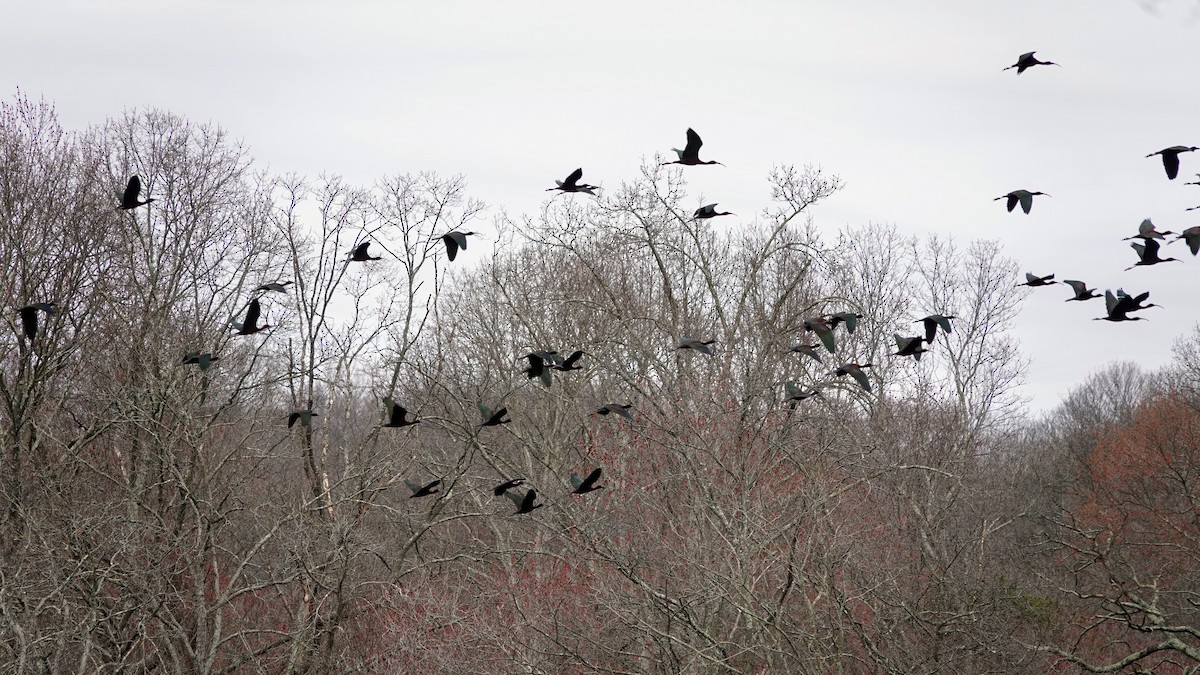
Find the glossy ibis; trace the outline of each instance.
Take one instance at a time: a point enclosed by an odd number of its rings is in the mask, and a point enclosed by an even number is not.
[[[1033,55],[1037,52],[1030,52],[1021,55],[1015,64],[1001,70],[1003,71],[1014,68],[1018,69],[1018,76],[1026,70],[1035,66],[1042,65],[1051,65],[1060,66],[1060,64],[1048,61],[1040,61]]]
[[[601,476],[603,468],[599,467],[589,473],[586,477],[582,479],[575,473],[571,473],[570,478],[570,482],[574,488],[573,494],[582,495],[595,490],[604,489],[604,486],[595,485]]]
[[[675,148],[671,149],[677,154],[678,159],[675,161],[661,163],[661,165],[676,164],[691,166],[698,165],[711,165],[715,164],[719,165],[722,163],[715,161],[703,161],[699,159],[698,153],[703,143],[700,137],[693,129],[689,128],[686,133],[687,139],[687,143],[684,149],[680,150]]]
[[[260,304],[258,299],[252,299],[249,304],[244,318],[238,327],[237,335],[250,335],[272,327],[269,324],[257,325],[261,310]]]
[[[580,183],[578,182],[582,179],[583,173],[582,168],[578,168],[567,176],[566,180],[562,181],[555,180],[557,186],[546,190],[551,191],[558,190],[560,194],[582,192],[596,197],[594,190],[602,189],[598,186]]]
[[[1100,295],[1096,293],[1096,289],[1088,289],[1084,282],[1076,280],[1063,280],[1063,283],[1071,287],[1074,293],[1074,297],[1068,299],[1065,301],[1084,301],[1101,297]]]
[[[957,317],[950,315],[933,314],[916,321],[924,324],[925,336],[924,341],[927,343],[933,343],[939,327],[944,334],[948,334],[952,332],[951,319],[956,319]]]
[[[156,201],[153,197],[145,200],[139,200],[141,189],[141,183],[140,179],[136,174],[130,177],[124,192],[121,203],[116,210],[130,210],[150,203]]]
[[[1140,260],[1133,265],[1124,270],[1127,271],[1139,266],[1148,266],[1171,261],[1181,261],[1173,257],[1167,258],[1161,258],[1158,254],[1161,245],[1154,239],[1146,239],[1142,245],[1136,242],[1131,242],[1131,247],[1138,253]]]
[[[405,478],[405,483],[412,493],[410,499],[433,495],[439,492],[436,488],[441,484],[441,480],[435,480],[427,484],[423,485]]]
[[[1192,146],[1173,146],[1156,152],[1146,155],[1147,159],[1156,155],[1161,155],[1162,161],[1167,177],[1172,180],[1177,177],[1180,164],[1179,155],[1182,153],[1200,150],[1200,147]]]
[[[1020,204],[1022,209],[1025,214],[1029,214],[1032,207],[1032,198],[1035,196],[1052,196],[1043,192],[1020,189],[1008,193],[994,199],[994,201],[1001,200],[1007,200],[1006,205],[1008,212],[1012,212],[1018,203]]]
[[[370,256],[368,250],[371,242],[363,242],[354,248],[349,258],[349,261],[354,262],[361,262],[377,260],[381,260],[383,258],[378,256],[374,257]]]

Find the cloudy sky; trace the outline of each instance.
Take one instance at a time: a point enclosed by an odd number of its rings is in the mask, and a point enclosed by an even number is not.
[[[278,172],[333,173],[367,185],[381,175],[429,170],[467,176],[471,194],[512,215],[535,212],[553,180],[582,165],[588,182],[612,186],[636,176],[641,161],[680,145],[689,125],[704,135],[706,155],[729,166],[690,170],[692,190],[742,215],[767,205],[766,173],[776,164],[815,164],[841,176],[848,187],[813,212],[818,225],[831,231],[847,225],[893,223],[904,233],[999,239],[1025,269],[1104,287],[1149,290],[1165,308],[1144,314],[1152,321],[1118,325],[1088,320],[1103,313],[1100,302],[1063,305],[1070,292],[1058,286],[1030,294],[1016,329],[1031,367],[1027,391],[1034,409],[1048,408],[1091,371],[1114,359],[1131,358],[1151,368],[1169,360],[1171,343],[1200,320],[1200,263],[1177,244],[1165,252],[1188,261],[1121,272],[1137,259],[1123,238],[1148,216],[1163,230],[1200,225],[1200,186],[1183,186],[1200,171],[1200,152],[1183,156],[1180,180],[1168,181],[1152,152],[1171,145],[1200,145],[1200,25],[1193,0],[1158,0],[1150,9],[1136,0],[1008,0],[1004,2],[859,0],[841,3],[796,0],[563,3],[515,1],[343,2],[292,0],[147,2],[10,2],[0,34],[0,95],[21,91],[54,102],[66,127],[81,128],[132,107],[152,106],[223,126],[247,143],[259,164]],[[1029,216],[1008,213],[992,198],[1018,188],[1045,191]],[[1019,54],[1032,50],[1064,67],[1002,72]]]

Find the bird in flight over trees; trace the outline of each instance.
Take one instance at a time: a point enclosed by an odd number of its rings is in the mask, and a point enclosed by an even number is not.
[[[735,215],[733,212],[718,212],[716,209],[717,204],[713,203],[701,207],[694,212],[693,217],[694,220],[708,219],[720,216]]]
[[[421,420],[414,418],[408,420],[409,411],[404,407],[397,403],[390,396],[383,399],[389,416],[389,420],[381,426],[395,429],[413,425],[419,423]]]
[[[686,133],[687,138],[687,142],[683,151],[673,147],[672,149],[677,155],[678,159],[674,161],[661,163],[660,165],[677,164],[690,166],[701,165],[719,165],[722,163],[715,161],[703,161],[699,159],[699,151],[703,143],[700,137],[693,129],[689,128]]]
[[[578,363],[582,356],[588,354],[582,350],[577,350],[564,359],[560,359],[556,354],[554,358],[554,364],[549,367],[564,372],[583,369]]]
[[[1125,311],[1130,312],[1139,311],[1153,307],[1162,307],[1154,303],[1148,304],[1141,304],[1148,299],[1150,295],[1149,291],[1144,292],[1135,296],[1131,296],[1122,289],[1118,288],[1114,297],[1119,301],[1127,299],[1125,306]]]
[[[950,315],[933,314],[916,321],[924,324],[925,332],[924,342],[928,343],[932,343],[936,336],[937,331],[940,327],[943,333],[948,334],[952,332],[951,319],[956,319],[957,317]]]
[[[604,489],[604,486],[595,485],[601,476],[603,468],[599,467],[589,473],[586,477],[582,479],[575,473],[570,473],[570,482],[574,488],[573,494],[582,495],[595,490]]]
[[[541,508],[545,504],[535,504],[537,497],[536,489],[529,489],[523,497],[519,497],[514,491],[508,491],[503,494],[515,503],[518,509],[514,515],[527,514],[531,512],[537,508]]]
[[[634,418],[629,411],[633,406],[633,404],[626,404],[606,403],[596,410],[596,414],[603,416],[611,414],[617,415],[629,421],[634,421]]]
[[[818,362],[822,362],[821,356],[817,350],[818,345],[814,344],[796,343],[789,348],[789,352],[792,353],[804,354],[814,359]]]
[[[690,349],[707,355],[712,356],[713,354],[709,346],[716,343],[716,340],[707,340],[703,341],[687,338],[683,338],[677,346],[676,350]]]
[[[872,363],[860,364],[850,362],[843,364],[832,373],[839,377],[844,376],[848,374],[852,376],[862,388],[868,392],[871,392],[871,386],[868,378],[862,369],[872,367]]]
[[[529,365],[523,371],[526,375],[528,379],[540,378],[544,386],[549,388],[552,382],[551,373],[551,368],[546,364],[546,360],[543,354],[551,355],[555,353],[540,352],[531,352],[525,356]]]
[[[1127,271],[1139,266],[1148,266],[1171,261],[1181,261],[1173,257],[1167,258],[1161,258],[1158,254],[1161,245],[1154,239],[1146,239],[1142,245],[1136,242],[1131,242],[1130,246],[1138,253],[1140,260],[1133,265],[1124,270]]]
[[[193,351],[185,354],[182,361],[183,365],[197,364],[202,371],[208,370],[212,363],[220,360],[220,357],[214,356],[209,352],[202,353],[197,351]]]
[[[149,198],[145,200],[139,200],[139,196],[141,191],[141,183],[140,179],[136,174],[130,177],[123,194],[121,204],[116,208],[119,210],[129,210],[157,201],[153,198]]]
[[[1173,231],[1158,231],[1152,221],[1148,218],[1142,221],[1138,228],[1138,233],[1129,237],[1122,238],[1124,240],[1141,239],[1145,240],[1156,239],[1164,239],[1164,235],[1175,234]]]
[[[237,335],[250,335],[262,331],[271,327],[269,324],[257,325],[261,310],[260,304],[258,299],[252,299],[249,304],[247,311],[243,320],[240,324],[234,324],[238,327]]]
[[[1112,322],[1118,322],[1142,320],[1147,320],[1141,317],[1131,317],[1127,314],[1132,311],[1137,302],[1135,299],[1127,295],[1118,299],[1111,291],[1106,291],[1105,297],[1107,313],[1102,317],[1097,317],[1092,320],[1104,320]]]
[[[1051,65],[1060,66],[1060,64],[1048,61],[1040,61],[1033,55],[1037,52],[1031,52],[1020,55],[1016,63],[1001,70],[1017,68],[1019,75],[1029,68],[1039,65]]]
[[[293,411],[288,417],[288,428],[292,428],[297,421],[300,421],[302,426],[311,426],[311,418],[320,415],[307,408],[306,410]]]
[[[923,338],[920,336],[904,338],[898,334],[894,334],[894,339],[897,345],[898,351],[892,355],[897,356],[912,356],[919,362],[922,355],[928,351],[922,347]]]
[[[373,257],[369,255],[368,250],[371,242],[364,242],[357,245],[353,250],[349,258],[349,262],[362,262],[382,259],[382,257]]]
[[[831,329],[835,329],[840,323],[845,323],[847,332],[852,334],[856,331],[857,322],[863,315],[852,312],[841,312],[832,314],[825,317]]]
[[[818,386],[811,389],[805,389],[794,381],[787,381],[784,383],[786,396],[785,400],[788,401],[790,409],[796,410],[798,403],[812,397],[822,395]]]
[[[498,485],[493,488],[493,494],[496,496],[503,496],[507,491],[520,485],[524,482],[525,478],[517,478],[515,479],[508,480]]]
[[[1173,146],[1146,155],[1147,159],[1156,155],[1161,155],[1163,165],[1168,179],[1173,180],[1177,177],[1180,165],[1180,160],[1179,155],[1182,153],[1200,150],[1200,147],[1192,146]]]
[[[27,305],[17,309],[22,323],[22,332],[27,339],[32,341],[37,336],[39,328],[38,316],[38,312],[44,312],[48,317],[56,312],[56,302],[41,302]]]
[[[830,353],[836,353],[836,345],[835,338],[832,327],[825,317],[819,316],[817,317],[811,317],[804,320],[804,327],[805,331],[815,332],[822,343]]]
[[[1026,283],[1016,285],[1019,286],[1039,287],[1057,283],[1054,279],[1055,275],[1051,274],[1043,277],[1039,277],[1031,273],[1027,272],[1025,273]]]
[[[557,187],[549,188],[545,191],[553,191],[558,190],[560,194],[581,192],[596,196],[594,190],[602,189],[600,187],[578,182],[582,179],[583,173],[582,168],[578,168],[567,176],[566,180],[562,181],[555,180]]]
[[[258,291],[287,293],[287,286],[293,284],[293,281],[284,281],[282,282],[269,282],[259,286],[254,290]]]
[[[1096,293],[1096,289],[1088,289],[1084,282],[1076,280],[1063,280],[1063,283],[1071,287],[1074,293],[1074,297],[1068,299],[1065,301],[1084,301],[1101,297]]]
[[[405,483],[412,493],[410,499],[433,495],[439,492],[436,488],[441,484],[441,480],[435,480],[427,484],[423,485],[405,478]]]
[[[994,201],[1005,199],[1007,211],[1011,213],[1019,202],[1022,209],[1025,214],[1029,214],[1032,207],[1032,198],[1039,195],[1046,196],[1052,196],[1046,193],[1037,191],[1032,192],[1024,189],[1018,189],[994,199]]]
[[[480,428],[488,426],[495,426],[510,423],[512,419],[503,419],[508,412],[506,407],[502,407],[494,411],[483,403],[478,403],[477,407],[484,421],[479,426]]]
[[[451,231],[441,236],[441,239],[445,246],[447,253],[447,257],[450,262],[454,261],[460,249],[467,250],[467,236],[476,235],[476,232],[465,232]]]

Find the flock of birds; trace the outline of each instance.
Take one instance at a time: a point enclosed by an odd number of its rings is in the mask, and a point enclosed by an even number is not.
[[[861,314],[846,311],[807,317],[803,323],[804,332],[814,334],[818,341],[793,344],[788,350],[823,364],[821,346],[830,354],[837,354],[836,329],[843,324],[847,333],[854,334]],[[1106,290],[1103,297],[1080,280],[1063,280],[1075,293],[1068,301],[1082,301],[1105,297],[1106,315],[1094,319],[1115,322],[1145,320],[1129,314],[1158,305],[1148,304],[1149,291],[1134,295]],[[529,380],[539,380],[547,389],[552,383],[552,373],[582,370],[579,361],[588,353],[580,349],[565,357],[552,350],[534,350],[523,357],[529,365],[522,371]],[[932,314],[913,322],[923,324],[925,334],[909,337],[893,334],[897,350],[892,355],[920,360],[940,332],[951,334],[953,315]],[[1129,239],[1139,258],[1129,269],[1178,260],[1160,257],[1161,241],[1174,232],[1157,230],[1148,218]],[[516,490],[526,479],[516,477],[493,487],[493,495],[508,497],[517,508],[515,514],[527,514],[543,506],[534,487],[521,494]],[[31,342],[39,335],[39,314],[53,315],[57,309],[56,302],[35,302],[18,308],[24,337]],[[672,148],[678,158],[660,165],[722,165],[717,161],[699,159],[703,141],[697,132],[688,128],[684,149]],[[251,298],[242,321],[229,321],[237,335],[252,335],[272,327],[267,323],[259,324],[262,309],[258,297]],[[795,380],[783,381],[784,400],[793,411],[804,400],[820,394],[827,381],[804,386]],[[579,168],[547,190],[563,194],[582,193],[595,196],[600,187],[582,182],[583,170]],[[403,428],[421,422],[391,397],[385,397],[386,428]],[[1169,180],[1176,179],[1180,166],[1180,155],[1200,148],[1174,145],[1146,156],[1160,156]],[[864,371],[874,364],[847,361],[828,373],[839,378],[849,374],[865,392],[871,392],[871,383]],[[142,183],[137,175],[130,177],[118,209],[128,211],[154,202],[154,198],[141,199]],[[1035,196],[1050,196],[1042,192],[1018,189],[996,198],[1005,201],[1009,213],[1019,205],[1028,214]],[[469,245],[467,237],[479,233],[452,231],[434,239],[441,239],[450,262]],[[582,478],[571,472],[572,494],[581,495],[604,488],[597,484],[604,470],[599,466]],[[480,402],[478,407],[482,420],[475,430],[508,424],[507,407],[494,410]],[[181,363],[206,371],[221,358],[209,352],[193,351],[185,354]],[[674,347],[712,357],[714,340],[684,337]],[[404,479],[413,499],[439,494],[440,479],[423,483]],[[600,416],[612,415],[633,422],[632,404],[605,403],[593,413]],[[356,243],[345,262],[366,263],[383,259],[369,254],[370,241]],[[1003,70],[1016,68],[1018,75],[1035,66],[1059,66],[1051,61],[1039,61],[1032,52],[1021,55],[1016,63]],[[1180,232],[1174,241],[1184,240],[1194,256],[1200,251],[1200,225]],[[309,426],[318,413],[309,409],[290,412],[286,426]],[[735,214],[717,210],[716,203],[701,206],[693,214],[694,221]],[[1018,286],[1041,287],[1058,283],[1052,274],[1042,276],[1026,273],[1026,282]],[[274,281],[257,286],[255,293],[286,292],[292,281]]]

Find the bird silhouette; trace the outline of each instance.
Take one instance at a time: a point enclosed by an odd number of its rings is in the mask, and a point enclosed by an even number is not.
[[[1161,258],[1158,254],[1161,245],[1154,239],[1146,239],[1142,245],[1136,242],[1131,242],[1130,246],[1138,253],[1140,260],[1133,265],[1124,269],[1127,271],[1139,266],[1148,266],[1171,261],[1178,261],[1180,260],[1172,257],[1168,258]]]
[[[596,410],[596,414],[602,416],[614,414],[623,418],[629,421],[634,421],[634,417],[629,411],[633,406],[633,404],[626,404],[606,403]]]
[[[693,217],[696,220],[713,218],[719,216],[736,215],[731,212],[720,212],[716,211],[717,204],[713,203],[701,207],[694,212]]]
[[[502,496],[509,490],[520,485],[524,482],[525,478],[517,478],[515,479],[508,480],[498,485],[493,488],[493,494],[496,496]]]
[[[920,336],[904,338],[897,334],[893,334],[898,350],[893,356],[912,356],[919,362],[922,354],[928,351],[922,347],[923,338]]]
[[[517,510],[514,515],[527,514],[531,512],[537,508],[541,508],[545,504],[535,504],[537,497],[536,489],[529,489],[523,497],[519,497],[514,491],[508,491],[503,494],[515,503]]]
[[[1147,159],[1156,155],[1161,155],[1163,165],[1168,179],[1173,180],[1177,177],[1180,164],[1179,155],[1182,153],[1200,150],[1200,147],[1192,146],[1173,146],[1146,155]]]
[[[479,426],[479,428],[510,423],[512,419],[503,419],[508,412],[506,407],[502,407],[494,411],[483,403],[478,403],[477,407],[484,421]]]
[[[395,428],[400,428],[413,425],[418,423],[422,420],[414,418],[408,420],[409,411],[404,407],[396,403],[390,396],[383,399],[384,403],[389,415],[389,421],[383,424],[382,427]]]
[[[1039,65],[1051,65],[1060,66],[1060,64],[1048,61],[1040,61],[1033,55],[1037,52],[1030,52],[1021,55],[1015,64],[1005,68],[1002,71],[1014,68],[1017,68],[1019,75],[1029,68]]]
[[[405,478],[405,483],[412,493],[410,499],[433,495],[439,492],[436,488],[441,484],[441,480],[435,480],[427,484],[423,485]]]
[[[832,314],[825,317],[831,329],[835,329],[840,323],[845,323],[846,327],[848,333],[852,334],[856,331],[857,322],[863,315],[852,312],[841,312]]]
[[[836,353],[836,342],[832,327],[824,316],[806,318],[803,323],[805,332],[815,332],[822,343],[830,353]]]
[[[250,335],[272,327],[269,324],[257,325],[261,310],[260,304],[258,299],[252,299],[249,304],[244,319],[239,325],[237,332],[238,335]]]
[[[21,307],[16,310],[19,314],[21,320],[23,333],[26,338],[31,341],[37,336],[39,328],[38,317],[38,312],[44,312],[48,317],[56,312],[56,302],[41,302],[39,303],[34,303]]]
[[[598,186],[580,183],[578,182],[582,179],[583,173],[582,168],[578,168],[567,176],[566,180],[562,181],[555,180],[557,186],[546,190],[551,191],[558,190],[559,194],[580,192],[595,196],[594,190],[602,189]]]
[[[792,345],[789,349],[789,353],[797,353],[806,355],[814,359],[818,362],[822,362],[821,356],[817,350],[817,344],[809,344],[800,343]]]
[[[1031,273],[1027,272],[1025,273],[1026,283],[1016,285],[1021,286],[1037,287],[1046,286],[1057,283],[1054,279],[1055,275],[1051,274],[1043,277],[1039,277]]]
[[[1142,317],[1130,317],[1128,314],[1136,303],[1134,299],[1129,296],[1118,298],[1110,291],[1106,291],[1105,297],[1107,313],[1102,317],[1096,317],[1092,320],[1104,320],[1112,322],[1118,322],[1142,320],[1147,320]]]
[[[293,284],[293,281],[285,281],[281,282],[268,282],[256,288],[255,291],[276,292],[287,293],[287,286]]]
[[[848,374],[852,376],[862,388],[868,392],[871,392],[871,386],[868,378],[862,369],[872,367],[872,363],[860,364],[849,362],[843,364],[832,373],[839,377],[844,376]]]
[[[927,343],[932,343],[936,336],[937,331],[940,327],[943,333],[948,334],[952,332],[951,319],[956,319],[957,317],[950,315],[933,314],[916,321],[924,324],[925,336],[924,341]]]
[[[1018,189],[994,199],[994,201],[1006,199],[1006,207],[1008,212],[1012,212],[1018,203],[1020,204],[1022,209],[1025,214],[1029,214],[1032,207],[1032,198],[1039,195],[1046,196],[1052,196],[1047,193],[1035,191],[1033,192],[1023,189]]]
[[[1096,293],[1096,289],[1088,289],[1084,282],[1076,280],[1063,280],[1063,283],[1071,287],[1074,292],[1074,297],[1068,299],[1065,301],[1084,301],[1101,297]]]
[[[1142,304],[1151,296],[1149,291],[1141,293],[1135,296],[1131,296],[1122,289],[1118,288],[1116,292],[1116,300],[1126,302],[1123,306],[1126,312],[1131,312],[1144,310],[1153,307],[1162,307],[1154,303],[1146,304]]]
[[[1138,233],[1129,237],[1123,238],[1123,240],[1141,239],[1145,240],[1154,239],[1164,239],[1164,235],[1175,234],[1173,231],[1158,231],[1150,219],[1148,218],[1142,221],[1138,228]]]
[[[793,410],[797,409],[798,403],[812,397],[822,395],[818,386],[811,389],[805,389],[794,381],[784,381],[785,391],[785,400],[789,402],[789,407]]]
[[[197,351],[193,351],[185,354],[181,363],[185,365],[197,364],[202,371],[207,371],[213,362],[219,361],[221,357],[215,356],[208,352],[201,353]]]
[[[288,428],[292,428],[297,421],[300,421],[302,426],[306,427],[311,425],[311,417],[321,416],[310,409],[294,411],[288,416]]]
[[[704,341],[687,338],[683,338],[677,346],[676,350],[690,349],[707,355],[712,356],[713,354],[709,346],[716,343],[716,340],[708,340]]]
[[[121,203],[116,210],[129,210],[157,201],[153,198],[149,198],[145,200],[139,200],[139,196],[141,191],[141,183],[140,179],[136,174],[130,177],[122,197]]]
[[[545,359],[541,353],[537,352],[532,352],[522,357],[527,359],[529,365],[522,372],[526,373],[528,379],[540,378],[543,384],[548,388],[551,386],[551,368],[547,367]]]
[[[698,154],[703,143],[700,137],[693,129],[689,128],[686,133],[687,138],[687,142],[684,149],[680,150],[676,148],[671,149],[677,154],[678,159],[675,161],[661,163],[660,165],[675,164],[692,166],[697,165],[711,165],[715,164],[719,165],[722,163],[715,161],[701,161]]]
[[[582,495],[595,490],[604,489],[604,486],[595,485],[601,476],[603,468],[599,467],[589,473],[586,477],[582,479],[575,473],[570,473],[570,481],[574,489],[572,494]]]
[[[357,245],[353,250],[349,258],[349,261],[354,262],[362,262],[382,259],[382,257],[373,257],[369,255],[368,250],[371,242],[364,242]]]
[[[556,354],[555,362],[551,367],[556,370],[565,372],[584,369],[578,363],[582,356],[588,354],[582,350],[577,350],[560,362]]]
[[[1174,241],[1184,240],[1194,257],[1200,252],[1200,226],[1194,226],[1186,229],[1181,232]]]
[[[466,250],[468,244],[466,237],[472,235],[476,235],[476,232],[465,232],[451,231],[441,236],[441,239],[445,246],[448,260],[452,262],[456,257],[459,249]]]

